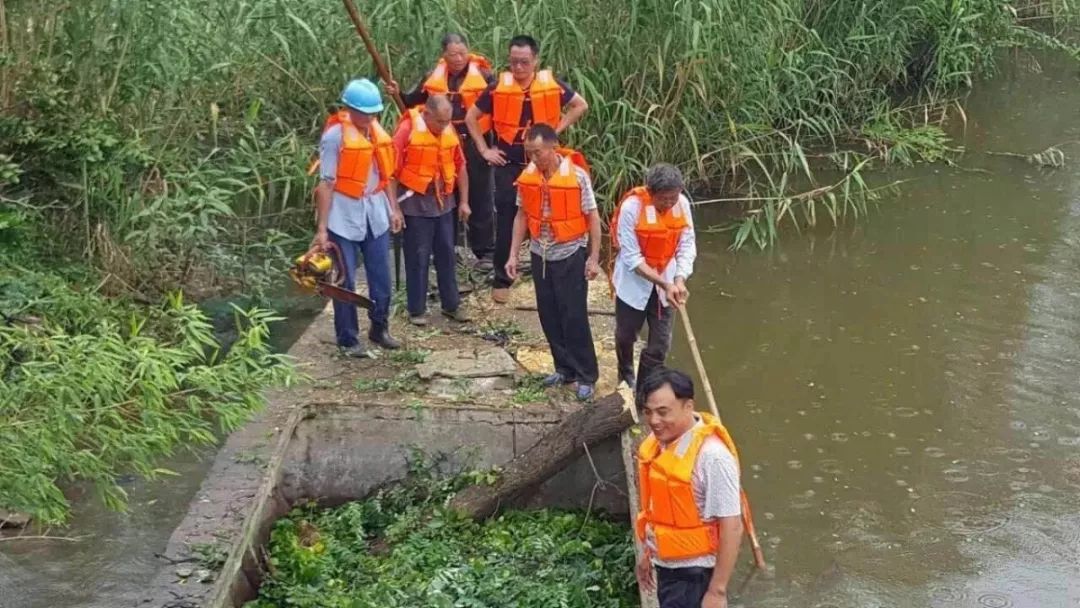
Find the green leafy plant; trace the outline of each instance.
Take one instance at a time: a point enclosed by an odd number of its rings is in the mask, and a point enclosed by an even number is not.
[[[519,378],[516,382],[516,386],[513,394],[512,401],[514,404],[523,405],[540,402],[546,400],[546,392],[542,385],[543,375],[537,374],[530,374]]]
[[[853,128],[878,121],[901,101],[943,118],[954,92],[993,69],[1003,47],[1022,45],[1049,48],[1079,56],[1075,35],[1080,9],[1074,0],[922,0],[883,2],[804,2],[793,0],[709,0],[673,4],[660,0],[622,2],[555,0],[524,5],[508,0],[441,2],[403,1],[360,8],[378,14],[380,37],[392,51],[399,79],[408,83],[430,68],[446,27],[471,33],[474,49],[502,63],[509,31],[544,31],[544,60],[585,95],[591,106],[581,125],[567,131],[568,143],[588,154],[601,200],[609,205],[658,158],[680,164],[696,190],[722,193],[737,208],[734,243],[768,246],[783,225],[797,226],[864,213],[863,183],[851,174],[831,188],[818,182],[820,160],[848,147]],[[202,235],[213,227],[199,219],[204,211],[225,224],[217,238],[239,243],[260,241],[264,229],[310,231],[310,180],[305,174],[327,105],[333,103],[345,74],[373,73],[366,56],[356,54],[355,38],[338,3],[303,0],[288,2],[185,0],[146,3],[87,0],[56,7],[43,3],[7,3],[9,43],[0,68],[0,107],[12,109],[0,117],[0,154],[18,159],[21,174],[14,185],[9,163],[0,163],[0,180],[47,214],[72,247],[102,267],[111,262],[93,242],[98,224],[118,242],[137,247],[128,231],[152,234],[152,259],[139,258],[132,271],[170,264],[166,235],[145,223],[173,222]],[[162,292],[203,273],[162,273]],[[911,116],[900,128],[927,126]],[[199,254],[194,262],[212,264],[212,255]],[[232,214],[212,211],[220,201]],[[860,154],[897,150],[890,146]]]
[[[395,363],[412,365],[424,363],[430,355],[431,351],[427,349],[402,349],[391,352],[389,359]]]
[[[60,277],[19,268],[14,273],[0,272],[0,310],[8,320],[0,324],[0,458],[0,506],[26,512],[45,523],[63,522],[70,510],[61,486],[74,481],[89,481],[109,507],[124,509],[127,495],[115,480],[129,470],[151,479],[168,472],[155,463],[178,449],[214,443],[216,430],[231,431],[263,404],[263,388],[290,383],[295,376],[285,357],[271,353],[268,341],[269,324],[280,319],[266,309],[235,310],[236,338],[227,349],[218,343],[206,315],[176,294],[159,307],[144,309],[106,299],[90,291],[75,291]]]
[[[633,575],[634,551],[628,527],[581,513],[555,511],[507,512],[482,523],[463,518],[441,507],[458,489],[472,483],[492,483],[495,473],[438,478],[423,472],[368,499],[324,511],[311,504],[300,507],[275,524],[270,541],[269,576],[260,589],[259,598],[247,604],[247,608],[272,608],[288,606],[391,606],[510,606],[529,608],[564,606],[571,608],[627,608],[639,604]]]

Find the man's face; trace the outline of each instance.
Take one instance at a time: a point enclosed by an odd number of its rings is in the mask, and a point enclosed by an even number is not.
[[[440,136],[451,122],[452,116],[452,109],[450,105],[446,104],[433,111],[429,109],[425,108],[423,112],[424,121],[433,135]]]
[[[679,437],[694,425],[694,403],[692,399],[681,400],[674,393],[669,385],[666,384],[649,395],[642,409],[643,419],[660,443],[669,443]]]
[[[516,80],[522,81],[531,78],[534,74],[537,58],[529,46],[514,46],[510,48],[508,60],[511,72]]]
[[[534,163],[538,169],[544,172],[550,172],[555,170],[558,166],[560,158],[555,149],[555,144],[544,142],[539,136],[531,139],[527,139],[523,144],[527,159]]]
[[[650,192],[653,205],[661,212],[665,212],[674,206],[678,202],[681,192],[678,190],[663,190],[665,191]]]
[[[450,72],[456,74],[467,68],[469,48],[463,43],[449,43],[441,56],[445,60]]]
[[[372,114],[368,114],[349,108],[350,117],[354,125],[361,130],[368,128],[376,115]]]

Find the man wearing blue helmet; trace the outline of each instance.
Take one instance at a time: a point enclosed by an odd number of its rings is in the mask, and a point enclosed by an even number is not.
[[[397,167],[392,139],[375,118],[383,109],[381,94],[373,83],[365,78],[347,83],[340,100],[344,107],[327,120],[320,142],[320,180],[315,192],[318,224],[313,246],[326,251],[333,243],[340,251],[344,269],[344,288],[354,291],[358,252],[362,257],[370,297],[374,304],[368,315],[371,325],[367,338],[373,343],[387,349],[400,349],[400,343],[389,333],[389,315],[391,296],[391,279],[389,259],[389,232],[399,233],[404,227],[404,218],[397,204],[396,186],[391,179]],[[356,305],[334,300],[333,304],[336,339],[339,348],[345,356],[361,358],[370,355],[359,336],[359,325]]]

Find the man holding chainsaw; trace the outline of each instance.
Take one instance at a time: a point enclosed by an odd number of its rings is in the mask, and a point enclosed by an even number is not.
[[[341,101],[344,107],[327,120],[320,142],[320,180],[315,192],[318,225],[312,248],[324,251],[338,250],[334,260],[342,265],[343,288],[354,292],[358,255],[362,258],[372,304],[367,313],[371,324],[367,337],[373,343],[387,349],[400,349],[400,343],[389,333],[389,315],[391,296],[391,282],[389,258],[389,233],[404,229],[404,218],[398,206],[395,184],[392,178],[397,166],[392,138],[379,123],[376,116],[383,110],[382,98],[375,84],[365,78],[349,82],[343,90]],[[333,304],[336,339],[339,349],[345,356],[362,358],[370,355],[359,336],[359,324],[356,304],[335,300]]]

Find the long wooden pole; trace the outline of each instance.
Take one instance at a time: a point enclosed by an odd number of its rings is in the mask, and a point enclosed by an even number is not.
[[[353,0],[343,0],[344,5],[355,28],[362,40],[373,61],[381,79],[386,83],[391,81],[392,77],[388,66],[384,61],[378,51],[371,36],[354,3]],[[407,110],[404,102],[399,93],[394,93],[392,97],[399,110],[403,113]]]
[[[686,307],[682,306],[679,310],[693,359],[697,368],[710,409],[713,415],[720,421],[719,409],[697,343]],[[763,552],[757,537],[749,501],[746,493],[743,489],[741,493],[742,519],[745,531],[750,542],[756,568],[762,569],[766,567]]]

